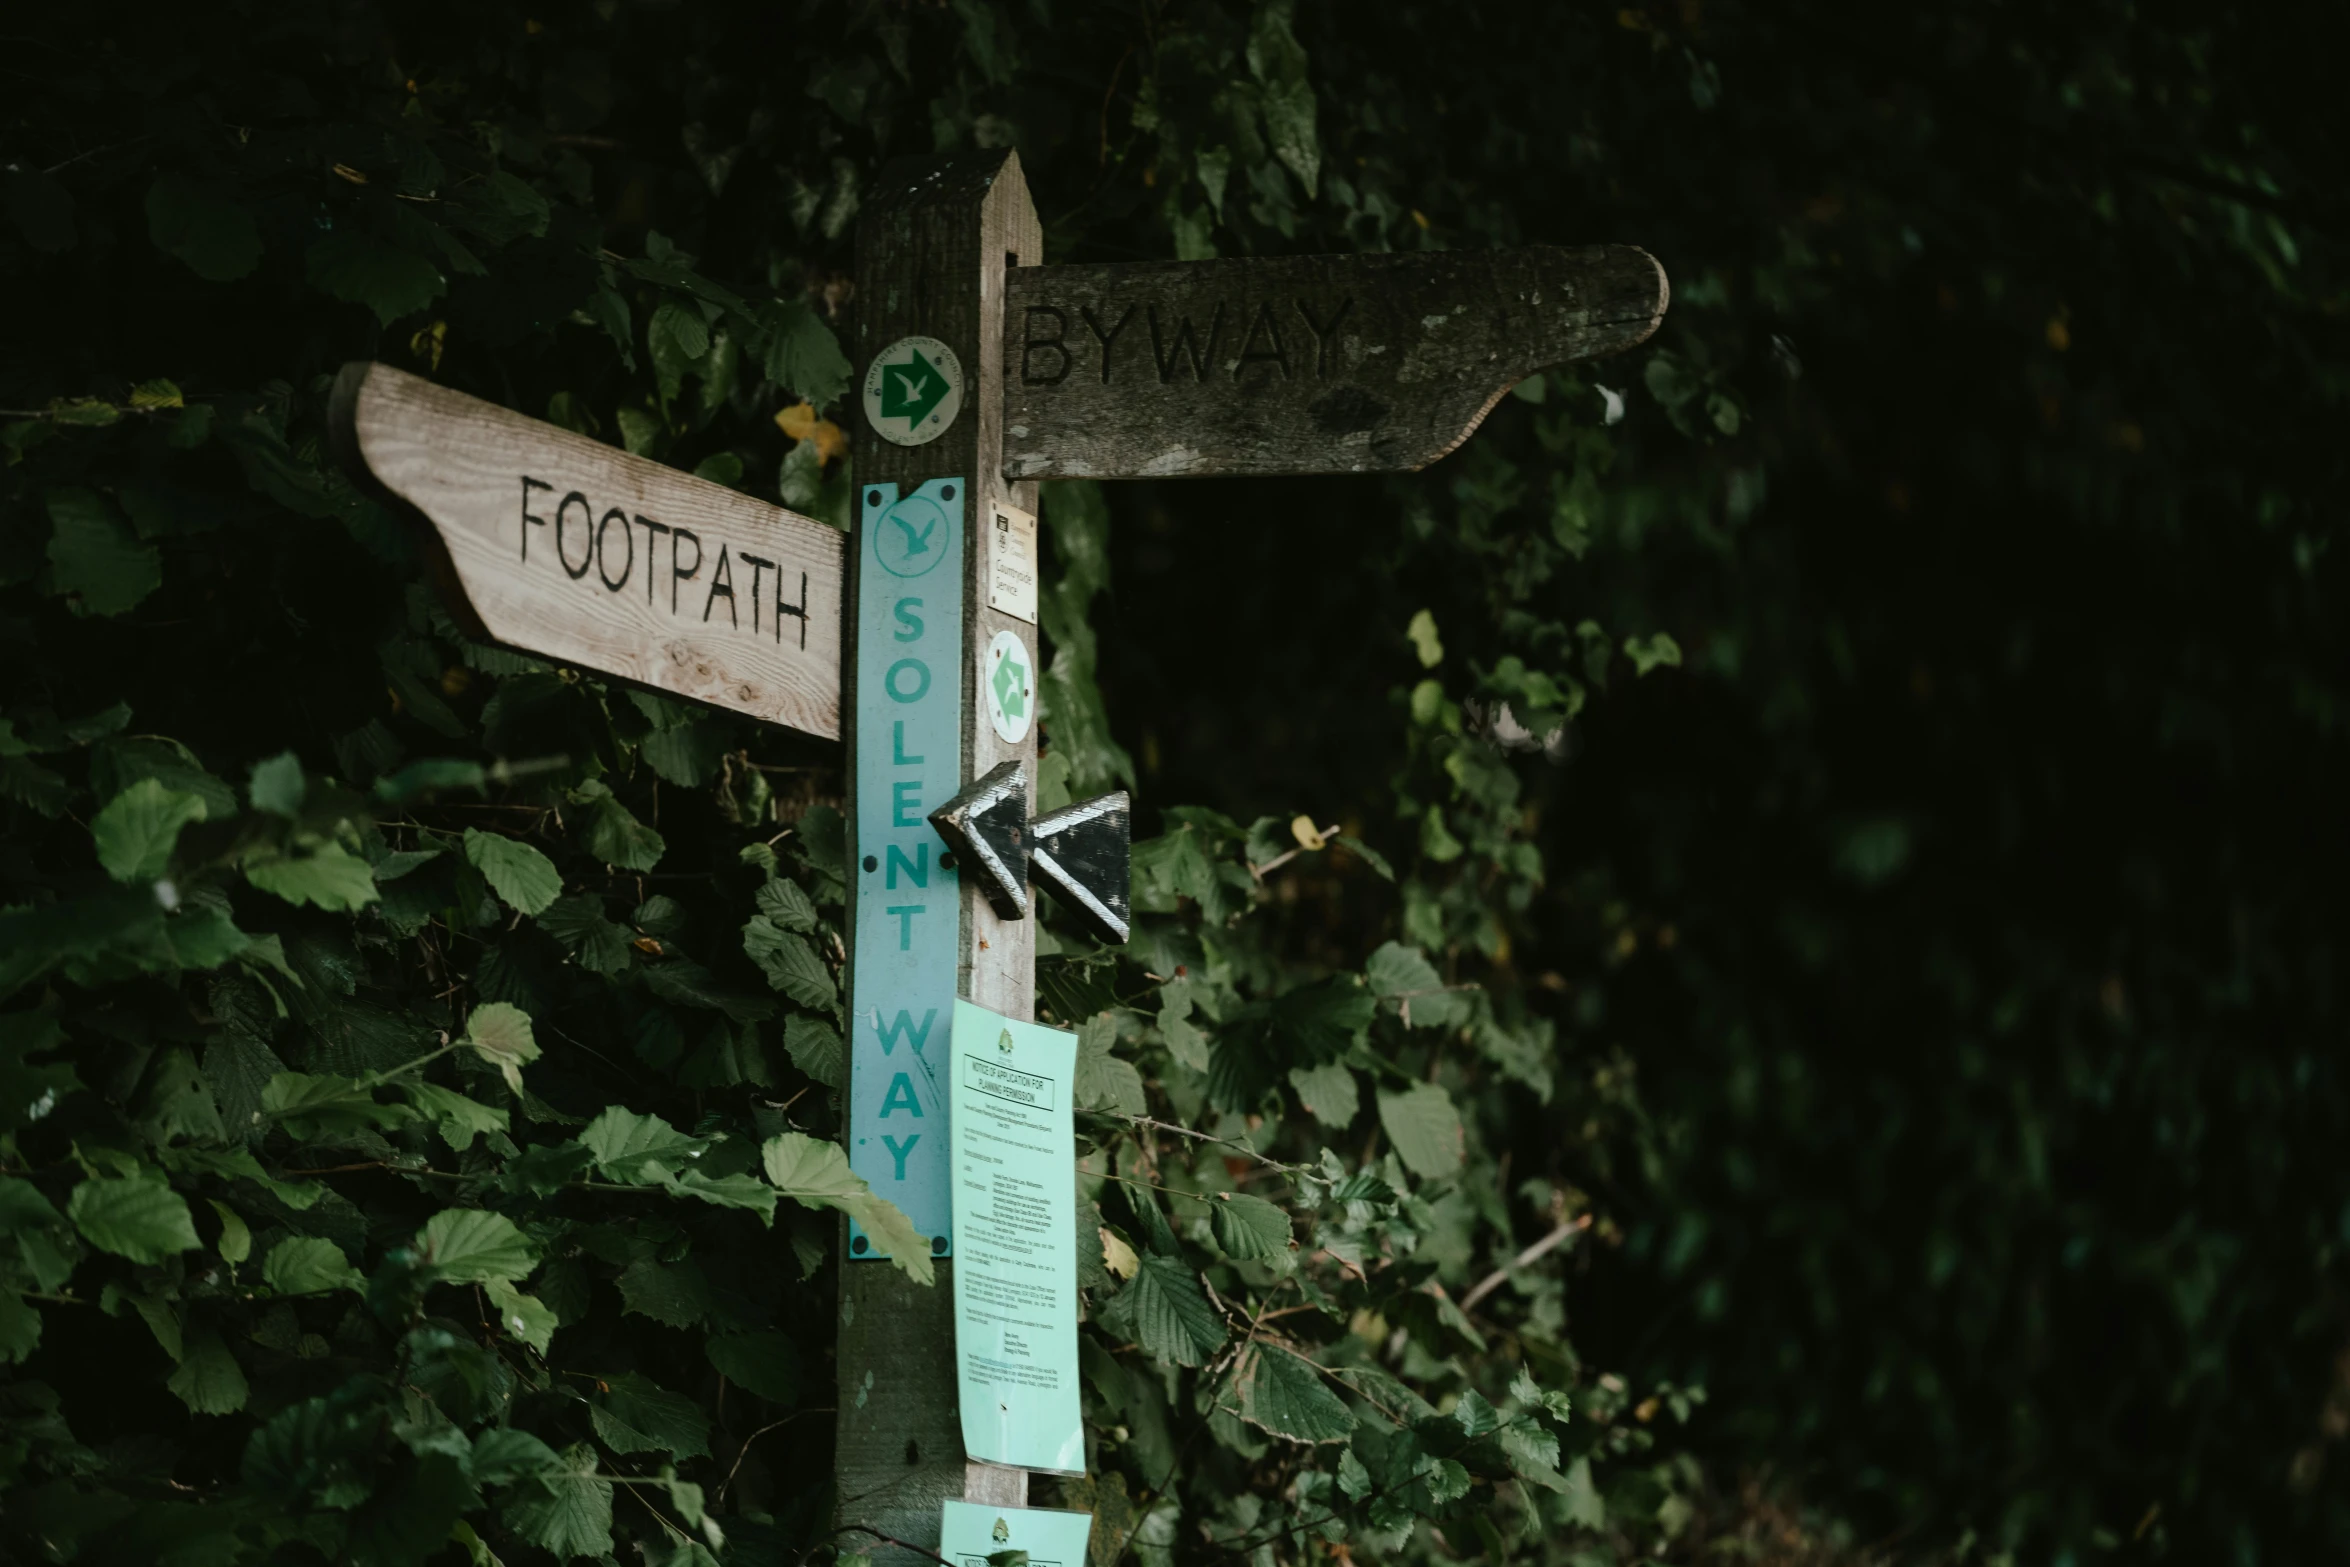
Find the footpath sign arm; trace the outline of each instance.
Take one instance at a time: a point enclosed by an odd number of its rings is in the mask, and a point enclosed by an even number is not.
[[[333,388],[329,427],[347,473],[399,510],[420,515],[444,599],[467,631],[507,645],[825,738],[839,737],[844,539],[821,522],[381,364],[346,365]]]

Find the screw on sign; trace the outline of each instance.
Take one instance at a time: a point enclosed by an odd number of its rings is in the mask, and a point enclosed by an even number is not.
[[[1038,749],[1036,480],[1401,471],[1423,467],[1460,445],[1510,386],[1547,366],[1632,348],[1656,330],[1670,297],[1661,267],[1631,246],[1042,267],[1042,233],[1014,152],[893,162],[862,209],[857,240],[860,503],[849,539],[817,521],[377,364],[349,365],[336,383],[331,425],[343,463],[369,491],[419,521],[449,608],[470,634],[846,744],[852,811],[849,1142],[852,1167],[915,1220],[952,1284],[944,1087],[949,1017],[964,1002],[1032,1026],[1035,886],[1107,944],[1129,936],[1129,801],[1117,793],[1029,819],[1028,782]],[[1026,1471],[964,1461],[950,1289],[922,1289],[897,1268],[844,1268],[836,1458],[842,1522],[929,1550],[963,1498],[1042,1531],[1056,1515],[1026,1509]],[[851,1236],[852,1257],[879,1257],[871,1237]],[[924,1560],[892,1544],[876,1558]]]

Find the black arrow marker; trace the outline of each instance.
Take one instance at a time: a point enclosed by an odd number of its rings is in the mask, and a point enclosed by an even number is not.
[[[1035,878],[1067,905],[1094,936],[1108,944],[1123,945],[1130,936],[1130,799],[1122,790],[1070,805],[1034,820],[1031,866]]]
[[[968,866],[999,918],[1018,919],[1028,914],[1030,874],[1064,902],[1091,934],[1108,944],[1123,945],[1130,937],[1130,798],[1123,790],[1095,797],[1028,822],[1025,780],[1020,762],[1004,762],[932,812],[928,818],[963,866]]]
[[[1024,918],[1028,907],[1026,866],[1030,845],[1026,791],[1021,762],[1016,759],[1003,763],[934,810],[928,818],[962,864],[977,874],[985,896],[1001,919]]]

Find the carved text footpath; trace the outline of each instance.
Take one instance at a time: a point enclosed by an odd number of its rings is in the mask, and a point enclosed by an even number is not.
[[[700,533],[613,506],[599,512],[584,491],[564,490],[548,515],[533,512],[534,490],[553,497],[562,487],[544,479],[521,475],[520,562],[530,563],[533,528],[544,528],[552,535],[554,559],[573,581],[584,581],[592,570],[604,588],[615,595],[627,589],[637,570],[638,536],[643,535],[645,603],[679,615],[683,585],[698,582],[708,556]],[[774,641],[781,643],[783,618],[796,618],[798,646],[805,649],[807,632],[807,573],[800,571],[796,603],[781,598],[785,573],[776,561],[734,549],[722,539],[700,603],[699,620],[711,624],[716,605],[723,599],[733,628],[742,628],[734,561],[750,569],[747,596],[752,632],[760,632],[764,608]],[[665,572],[656,558],[665,543],[669,557]],[[691,616],[693,593],[684,593],[685,614]],[[659,588],[668,587],[664,607]],[[771,574],[773,587],[763,587]]]

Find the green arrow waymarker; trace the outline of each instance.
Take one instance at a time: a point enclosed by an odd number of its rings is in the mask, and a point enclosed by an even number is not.
[[[905,447],[926,444],[952,426],[963,400],[963,371],[957,356],[943,341],[925,336],[910,336],[894,342],[871,360],[863,384],[863,402],[868,424],[888,441]]]

